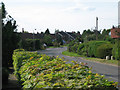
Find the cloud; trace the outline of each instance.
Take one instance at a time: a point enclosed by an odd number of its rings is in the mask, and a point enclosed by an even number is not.
[[[66,8],[67,9],[63,9],[65,10],[63,11],[74,12],[87,11],[94,11],[96,8],[92,6],[88,6],[84,4],[80,3],[77,2],[74,6]]]

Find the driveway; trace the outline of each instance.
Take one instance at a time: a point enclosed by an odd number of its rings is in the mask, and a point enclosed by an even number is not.
[[[60,58],[64,57],[65,59],[66,61],[67,59],[67,63],[70,63],[70,61],[75,60],[73,61],[88,63],[87,65],[90,67],[92,67],[92,72],[94,73],[98,73],[102,75],[105,75],[105,79],[106,78],[111,81],[112,80],[116,82],[118,82],[118,67],[117,66],[113,66],[105,64],[98,63],[90,61],[84,60],[83,61],[81,57],[73,57],[67,56],[60,54],[64,51],[67,50],[67,47],[61,47],[59,48],[48,48],[45,50],[36,51],[39,53],[44,54],[51,56],[58,56],[58,54]]]

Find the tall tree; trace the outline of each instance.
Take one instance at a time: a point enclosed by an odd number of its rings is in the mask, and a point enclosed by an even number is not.
[[[17,28],[16,21],[9,15],[7,15],[5,8],[5,6],[3,2],[2,5],[2,16],[3,14],[2,19],[2,61],[3,59],[2,64],[3,67],[7,67],[11,65],[12,65],[12,54],[14,49],[16,49],[19,41],[19,37],[17,33],[17,29],[15,28]]]
[[[47,29],[45,32],[45,34],[50,34],[50,32],[48,28]]]

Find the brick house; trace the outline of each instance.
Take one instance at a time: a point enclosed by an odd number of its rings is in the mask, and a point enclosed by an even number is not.
[[[115,38],[120,38],[120,28],[115,28],[115,27],[111,29],[111,38],[117,39]]]

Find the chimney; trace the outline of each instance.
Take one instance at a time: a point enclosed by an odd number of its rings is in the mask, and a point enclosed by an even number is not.
[[[98,30],[98,17],[96,17],[96,25],[95,30],[99,31]]]
[[[24,28],[22,28],[22,32],[24,33]]]

